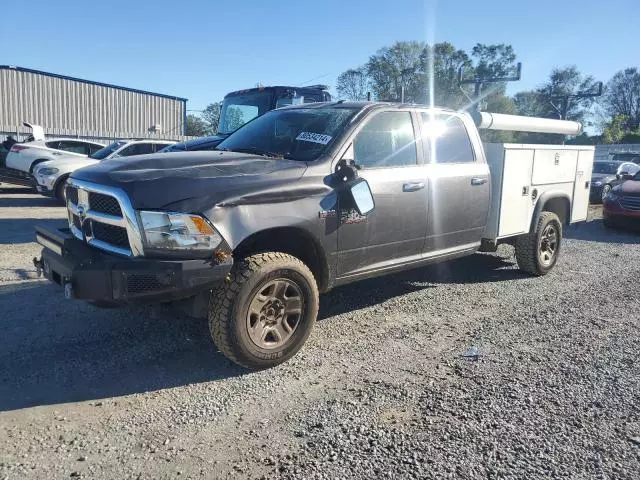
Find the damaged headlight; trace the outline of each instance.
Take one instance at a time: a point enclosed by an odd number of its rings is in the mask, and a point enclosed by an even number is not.
[[[214,250],[222,241],[222,237],[204,217],[192,214],[146,211],[140,211],[139,214],[143,229],[144,246],[152,249],[177,250]]]

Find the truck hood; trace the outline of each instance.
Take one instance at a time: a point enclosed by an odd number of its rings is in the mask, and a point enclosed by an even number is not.
[[[593,174],[592,175],[592,182],[601,181],[606,183],[617,179],[615,174],[607,174],[595,173]]]
[[[301,186],[296,189],[295,183],[307,168],[306,162],[269,158],[232,152],[198,151],[194,152],[176,152],[146,155],[102,161],[93,166],[74,172],[71,178],[119,188],[126,193],[135,209],[161,209],[178,211],[201,212],[214,206],[226,206],[260,202],[275,202],[289,200],[298,195],[303,196],[309,193]]]
[[[613,188],[613,192],[618,195],[623,196],[640,196],[640,180],[628,180],[617,186]]]

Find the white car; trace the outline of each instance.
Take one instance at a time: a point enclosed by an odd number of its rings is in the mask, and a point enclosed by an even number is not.
[[[38,192],[46,196],[54,196],[62,203],[66,202],[65,184],[67,179],[72,172],[80,168],[95,164],[103,160],[154,153],[168,146],[176,143],[175,141],[142,139],[134,140],[119,140],[99,150],[88,157],[66,156],[38,164],[33,171],[33,175],[37,183],[36,187]]]
[[[32,129],[32,135],[28,141],[14,144],[8,153],[6,159],[6,167],[12,169],[32,174],[35,166],[41,163],[65,156],[65,157],[84,158],[105,147],[103,144],[95,142],[78,139],[61,138],[45,139],[42,127],[38,125],[33,125],[26,122],[23,124]]]

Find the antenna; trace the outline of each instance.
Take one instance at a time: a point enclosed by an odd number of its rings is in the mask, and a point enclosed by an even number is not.
[[[481,77],[477,76],[471,79],[463,79],[464,68],[463,64],[458,71],[458,85],[470,84],[474,84],[474,95],[473,99],[477,110],[480,110],[479,102],[483,86],[489,83],[498,83],[518,81],[521,79],[522,64],[518,61],[516,68],[516,73],[514,76],[498,77]]]

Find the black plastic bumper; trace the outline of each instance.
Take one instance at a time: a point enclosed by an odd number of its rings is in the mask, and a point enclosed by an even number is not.
[[[210,259],[186,260],[166,260],[123,257],[98,251],[73,236],[68,229],[52,230],[36,226],[36,236],[38,243],[44,246],[40,260],[34,259],[36,266],[41,269],[45,277],[65,288],[65,294],[70,297],[88,301],[118,305],[149,303],[164,303],[189,297],[208,289],[225,279],[231,268],[233,261],[229,254],[223,262]]]

